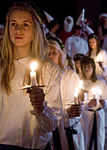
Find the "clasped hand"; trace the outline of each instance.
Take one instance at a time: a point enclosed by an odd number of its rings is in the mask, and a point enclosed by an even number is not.
[[[44,102],[45,96],[44,92],[41,88],[35,87],[31,87],[33,88],[27,89],[27,93],[29,93],[30,101],[33,107],[35,112],[38,114],[41,114],[39,113],[43,112],[44,106]]]
[[[95,99],[93,99],[88,103],[88,107],[96,107],[97,103],[97,99],[93,98]],[[99,101],[103,108],[105,105],[105,101],[102,99],[99,100]]]

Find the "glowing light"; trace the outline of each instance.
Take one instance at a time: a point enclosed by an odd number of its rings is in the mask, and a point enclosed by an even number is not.
[[[31,70],[30,74],[31,82],[31,86],[35,86],[37,84],[36,75],[36,71],[35,70],[37,69],[38,63],[35,61],[31,63]]]
[[[98,55],[96,59],[98,63],[99,62],[103,62],[102,56],[100,55]]]

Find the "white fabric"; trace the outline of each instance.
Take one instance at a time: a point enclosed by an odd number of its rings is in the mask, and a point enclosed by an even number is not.
[[[75,55],[79,53],[86,55],[88,51],[88,46],[87,42],[83,39],[81,37],[72,35],[72,36],[67,38],[65,42],[65,48],[67,53],[71,58],[72,56],[72,60],[74,56]]]
[[[77,133],[76,135],[73,135],[73,137],[75,148],[77,150],[84,150],[84,141],[83,132],[81,126],[80,120],[81,116],[79,117],[72,118],[72,119],[68,117],[66,110],[67,108],[71,106],[74,101],[74,94],[76,87],[77,89],[80,81],[80,80],[78,76],[75,71],[71,70],[66,70],[64,75],[62,76],[61,85],[61,93],[63,105],[64,113],[64,125],[66,128],[70,126],[74,125],[74,129],[78,132]],[[75,123],[78,122],[77,124]]]
[[[16,72],[14,77],[11,82],[12,92],[9,96],[5,94],[1,89],[0,92],[0,144],[5,144],[21,146],[27,148],[37,148],[37,149],[45,147],[47,143],[51,140],[52,132],[57,126],[58,120],[55,116],[53,112],[54,111],[56,115],[57,113],[59,118],[61,118],[61,110],[62,106],[60,96],[59,88],[60,78],[60,74],[59,70],[50,63],[45,63],[42,70],[41,79],[41,84],[47,85],[44,90],[46,95],[46,97],[47,105],[44,110],[44,112],[39,115],[32,115],[31,110],[34,110],[33,109],[30,102],[29,95],[19,88],[23,86],[23,80],[25,73],[26,67],[30,66],[29,65],[29,58],[25,58],[14,62],[15,64],[15,68]],[[52,109],[48,108],[49,105]]]
[[[107,35],[105,36],[104,37],[102,47],[104,49],[107,51]]]
[[[83,112],[82,115],[82,119],[81,121],[84,132],[85,142],[85,149],[87,150],[89,146],[91,135],[92,128],[94,115],[94,111],[88,111],[88,105]],[[97,114],[97,149],[100,150],[104,150],[105,136],[105,113],[103,107],[102,109],[102,105],[100,105],[100,107],[101,109],[97,111],[96,116]],[[107,86],[104,80],[100,78],[95,82],[90,81],[92,80],[85,80],[84,83],[84,87],[88,92],[88,100],[92,99],[93,97],[92,88],[95,87],[100,88],[102,92],[102,99],[104,99],[106,104],[105,107],[106,109],[107,105]],[[97,99],[99,100],[100,96],[99,98],[99,94],[100,93],[96,92]]]
[[[55,19],[49,14],[45,11],[44,12],[49,23],[50,22]]]
[[[67,16],[64,20],[64,30],[67,32],[71,32],[72,29],[74,25],[74,20],[71,16]],[[71,20],[70,21],[68,24],[67,19]]]
[[[88,33],[88,35],[94,33],[94,31],[87,25],[86,24],[83,28],[83,31]]]
[[[80,15],[77,20],[76,23],[76,25],[80,25],[81,26],[82,25],[82,21],[85,21],[85,17],[84,19],[85,15],[85,9],[83,8]]]
[[[99,19],[100,21],[102,17],[107,17],[107,13],[101,13],[99,17]]]
[[[92,51],[92,53],[90,57],[94,59],[96,66],[96,73],[97,75],[102,77],[106,77],[105,73],[107,72],[106,68],[107,70],[107,52],[103,49],[101,49],[101,50],[97,56],[96,57],[96,52]],[[103,65],[105,69],[105,72],[103,72],[103,71],[99,65],[98,63],[98,59],[99,55],[102,61],[103,61]]]

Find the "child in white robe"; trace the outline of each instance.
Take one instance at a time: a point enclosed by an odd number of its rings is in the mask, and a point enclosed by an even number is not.
[[[66,56],[64,48],[62,48],[60,41],[58,43],[58,39],[57,39],[50,37],[50,39],[48,39],[50,44],[50,50],[47,54],[50,60],[51,60],[56,64],[60,67],[59,68],[63,71],[61,82],[61,95],[63,106],[63,110],[64,114],[63,117],[64,127],[68,129],[69,128],[73,128],[77,133],[78,134],[73,134],[73,136],[71,135],[73,138],[73,139],[75,150],[84,150],[84,141],[83,132],[81,126],[80,120],[81,116],[81,105],[76,106],[72,106],[73,103],[74,105],[74,94],[77,87],[78,89],[78,86],[80,82],[80,80],[77,74],[74,70],[70,69],[67,68],[66,61]],[[64,137],[64,133],[60,133],[61,135],[61,140],[63,140],[63,144],[61,145],[63,145],[62,149],[67,150],[68,150],[69,141],[68,144],[65,141],[68,140]],[[72,149],[69,146],[69,150]],[[59,130],[61,129],[60,127]],[[72,142],[72,139],[71,140]],[[65,143],[67,144],[64,144]]]
[[[87,99],[88,100],[84,101],[84,109],[81,122],[82,122],[84,132],[85,140],[85,146],[86,150],[90,149],[91,150],[94,148],[95,149],[100,150],[104,150],[105,138],[105,112],[104,110],[107,106],[107,86],[105,80],[100,77],[96,76],[95,67],[95,63],[93,59],[88,56],[85,56],[81,61],[81,66],[83,74],[84,79],[83,77],[84,87],[86,91],[88,91],[87,95]],[[95,123],[94,118],[95,116],[96,118],[96,127],[94,124],[94,129],[93,127],[93,123]],[[92,90],[96,90],[95,92]],[[98,135],[95,135],[96,134]]]

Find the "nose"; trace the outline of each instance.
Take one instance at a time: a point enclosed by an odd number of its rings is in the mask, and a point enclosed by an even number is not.
[[[16,25],[15,30],[20,31],[22,31],[22,26],[20,25]]]
[[[85,67],[85,68],[86,73],[89,69],[88,67]]]
[[[53,57],[52,53],[51,55],[50,53],[49,58],[52,59]]]

